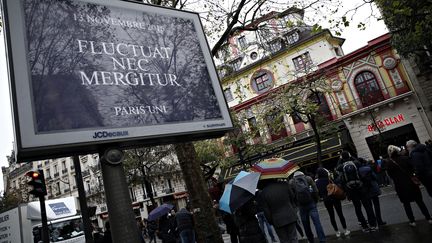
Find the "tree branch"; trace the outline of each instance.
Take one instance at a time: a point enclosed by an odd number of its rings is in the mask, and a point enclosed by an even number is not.
[[[217,42],[212,49],[211,54],[212,52],[212,56],[215,56],[225,41],[229,38],[231,31],[234,26],[238,21],[241,11],[243,8],[245,4],[246,0],[241,0],[241,2],[239,4],[231,21],[225,30],[221,37]]]

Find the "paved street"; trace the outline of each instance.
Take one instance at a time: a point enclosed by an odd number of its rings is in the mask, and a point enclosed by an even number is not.
[[[389,225],[405,223],[408,227],[408,220],[402,205],[399,200],[392,187],[383,188],[383,193],[380,198],[383,220]],[[360,230],[354,210],[354,208],[351,202],[345,201],[343,204],[343,208],[348,227],[351,231]],[[331,225],[329,217],[327,212],[323,204],[319,205],[319,210],[322,224],[327,235],[333,235],[334,231]],[[431,213],[432,213],[432,200],[423,189],[423,198]],[[425,220],[421,213],[416,204],[412,203],[414,214],[417,220]],[[339,226],[340,225],[337,216],[336,218]],[[366,218],[366,213],[364,213],[364,214]]]
[[[377,232],[365,234],[366,233],[361,232],[355,215],[354,208],[351,202],[347,201],[343,202],[343,208],[348,227],[352,232],[351,236],[347,238],[336,238],[330,222],[328,214],[322,203],[319,204],[319,211],[322,224],[328,238],[328,242],[347,242],[351,243],[364,242],[384,243],[388,242],[397,243],[416,243],[431,242],[432,236],[432,226],[427,223],[416,205],[412,204],[415,216],[418,221],[418,224],[416,228],[411,228],[408,224],[408,220],[402,205],[396,195],[392,187],[383,188],[383,193],[380,199],[383,218],[387,223],[388,225],[383,227]],[[423,191],[423,198],[431,213],[432,213],[432,199]],[[228,235],[224,235],[224,239],[225,243],[229,243],[230,241]],[[306,239],[300,242],[307,242]],[[338,226],[340,225],[337,217]]]

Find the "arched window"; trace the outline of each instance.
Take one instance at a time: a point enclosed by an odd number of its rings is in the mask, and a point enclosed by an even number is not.
[[[368,71],[365,71],[360,73],[355,77],[354,82],[356,89],[359,95],[360,100],[363,106],[366,107],[372,105],[381,101],[385,99],[383,95],[380,87],[374,74]]]

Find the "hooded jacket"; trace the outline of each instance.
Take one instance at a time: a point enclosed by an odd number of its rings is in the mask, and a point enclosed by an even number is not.
[[[180,232],[184,230],[192,230],[193,228],[194,223],[193,222],[193,217],[191,213],[184,208],[182,208],[178,213],[177,211],[176,218],[177,228],[178,232]]]
[[[432,151],[428,150],[426,145],[422,144],[417,144],[415,148],[410,152],[410,155],[414,169],[417,175],[427,174],[431,172],[432,170]]]
[[[295,223],[297,219],[295,200],[295,196],[289,184],[285,182],[279,182],[275,181],[268,184],[262,191],[259,195],[259,203],[262,208],[266,218],[270,223],[276,227],[282,227],[289,224]]]

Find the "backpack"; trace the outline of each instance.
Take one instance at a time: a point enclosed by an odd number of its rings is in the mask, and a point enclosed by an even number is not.
[[[353,161],[348,161],[343,164],[343,173],[344,179],[346,183],[346,187],[351,190],[353,190],[361,188],[363,185],[363,184],[360,178],[357,167]]]
[[[294,188],[296,193],[296,197],[299,204],[302,205],[307,205],[313,202],[314,202],[310,188],[310,186],[305,176],[297,176],[295,177],[294,178]]]
[[[358,170],[358,173],[361,180],[364,184],[369,184],[369,186],[374,179],[372,168],[370,166],[364,165],[365,166],[361,166]]]
[[[381,172],[382,168],[382,161],[380,158],[378,161],[377,159],[376,166],[376,172],[379,173]]]

